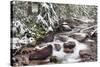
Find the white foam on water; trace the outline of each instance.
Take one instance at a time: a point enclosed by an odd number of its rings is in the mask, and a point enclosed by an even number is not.
[[[64,50],[63,46],[64,42],[62,42],[59,40],[55,40],[52,42],[44,43],[42,44],[43,46],[52,45],[53,49],[53,53],[52,56],[56,56],[57,60],[63,61],[61,62],[63,63],[67,63],[74,62],[78,62],[82,59],[79,58],[79,51],[82,50],[88,49],[88,46],[85,44],[81,43],[76,40],[72,38],[68,37],[68,41],[67,39],[66,44],[67,42],[72,41],[76,43],[76,45],[74,49],[74,52],[72,53],[66,53],[62,50]],[[59,44],[61,46],[61,50],[60,51],[56,51],[54,44]]]
[[[74,49],[74,53],[66,54],[65,58],[66,60],[66,62],[69,62],[67,63],[72,62],[77,62],[81,60],[79,57],[79,51],[82,50],[88,49],[88,46],[85,44],[81,43],[76,40],[72,38],[69,38],[68,41],[73,41],[77,44],[76,45]],[[65,63],[65,61],[63,62]]]

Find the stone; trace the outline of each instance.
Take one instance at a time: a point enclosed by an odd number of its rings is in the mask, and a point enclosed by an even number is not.
[[[63,22],[62,25],[67,25],[68,23],[67,22]]]
[[[47,59],[50,55],[51,57],[52,51],[52,47],[53,46],[49,45],[48,46],[43,48],[43,49],[40,50],[36,49],[38,50],[34,50],[30,53],[32,54],[29,54],[29,60],[43,60]]]
[[[95,41],[91,39],[87,39],[85,42],[89,44],[94,43],[95,43]]]
[[[97,45],[96,47],[96,42],[94,40],[88,39],[84,42],[91,48],[94,49],[96,49]]]
[[[45,35],[45,36],[38,39],[36,43],[37,45],[43,43],[44,42],[45,43],[52,42],[54,39],[54,33],[50,31]]]
[[[58,35],[57,40],[63,41],[61,42],[65,42],[69,39],[67,37],[63,36],[59,36]]]
[[[73,30],[69,27],[71,26],[66,25],[62,25],[63,32],[64,31],[70,31]]]
[[[29,44],[35,46],[36,45],[36,41],[35,38],[31,37],[29,39]]]
[[[81,59],[81,62],[92,61],[92,54],[90,50],[80,50],[79,54]]]
[[[65,21],[72,29],[79,25],[81,22],[79,21],[74,20],[76,19],[66,19]]]
[[[85,33],[74,33],[70,36],[73,38],[81,42],[85,40],[87,36],[87,34]]]
[[[16,55],[14,58],[14,62],[12,62],[14,66],[20,66],[25,65],[29,65],[29,59],[27,55]]]
[[[57,56],[51,56],[50,58],[50,62],[57,63],[58,61],[56,57]]]
[[[60,44],[54,44],[56,51],[60,51],[61,49],[61,48]]]
[[[68,48],[64,48],[64,52],[67,53],[73,53],[75,51],[72,49]]]
[[[30,65],[37,65],[48,64],[49,62],[49,60],[32,60],[31,62],[30,60]]]
[[[35,48],[31,47],[26,47],[21,50],[21,54],[28,54],[35,50]]]
[[[29,59],[26,55],[22,55],[22,59],[23,59],[22,63],[24,66],[29,64]]]
[[[20,56],[22,55],[17,55],[13,58],[15,58],[14,61],[15,62],[14,65],[17,66],[21,66],[23,61],[22,57]]]
[[[54,33],[50,31],[49,31],[45,37],[44,36],[43,40],[45,43],[50,42],[52,42],[54,38]]]
[[[89,56],[90,58],[92,54],[90,50],[80,50],[79,52],[80,58],[85,58],[86,60]]]
[[[64,48],[68,48],[71,49],[75,47],[76,46],[75,42],[71,41],[67,42],[69,43],[65,43],[63,44]]]

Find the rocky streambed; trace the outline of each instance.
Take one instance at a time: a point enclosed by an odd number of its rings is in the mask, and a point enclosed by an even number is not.
[[[36,42],[39,42],[35,44],[37,44],[36,46],[32,46],[26,47],[21,49],[19,53],[18,53],[13,57],[12,58],[13,64],[14,66],[29,65],[33,65],[48,64],[63,63],[81,62],[83,62],[96,61],[97,59],[97,47],[96,42],[88,37],[86,33],[75,33],[70,36],[66,36],[68,35],[65,33],[59,33],[57,34],[56,34],[52,36],[53,35],[48,35],[41,39],[38,39],[40,40]]]

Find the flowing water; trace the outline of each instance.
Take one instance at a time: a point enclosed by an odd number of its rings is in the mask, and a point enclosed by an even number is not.
[[[82,61],[81,60],[79,54],[80,49],[81,50],[84,50],[89,49],[87,45],[83,43],[81,43],[78,41],[74,39],[69,37],[66,35],[60,35],[61,36],[62,36],[67,39],[65,40],[67,41],[63,42],[58,39],[57,39],[59,35],[58,34],[56,35],[55,36],[53,42],[43,43],[42,42],[41,46],[45,47],[49,45],[52,45],[53,47],[53,52],[52,56],[56,56],[57,57],[57,61],[58,60],[62,63],[76,62]],[[63,45],[65,43],[69,43],[67,42],[71,41],[75,42],[76,46],[75,45],[74,52],[72,53],[66,53],[62,50],[64,50]],[[59,44],[61,48],[60,51],[56,51],[56,49],[54,45],[56,44]],[[39,48],[38,47],[38,49],[39,49]]]

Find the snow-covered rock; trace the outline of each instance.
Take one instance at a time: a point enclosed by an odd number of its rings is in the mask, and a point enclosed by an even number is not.
[[[60,44],[54,44],[56,51],[60,51],[61,49],[61,48]]]
[[[15,33],[17,33],[17,28],[13,26],[12,28],[12,32]]]
[[[29,40],[29,44],[34,45],[36,45],[36,40],[32,37],[30,37]]]
[[[66,25],[62,25],[63,29],[63,31],[71,31],[72,30],[70,26]]]
[[[53,31],[53,29],[50,25],[50,28],[49,26],[47,32],[52,31]]]
[[[23,45],[36,45],[36,41],[33,37],[27,38],[29,37],[25,36],[21,38],[19,42],[20,43]]]
[[[25,36],[21,38],[19,43],[24,44],[22,45],[27,45],[29,42],[28,38]]]
[[[12,38],[12,49],[18,49],[22,47],[20,43],[19,44],[20,39],[18,38]]]
[[[90,19],[86,17],[82,16],[84,17],[79,18],[80,21],[86,23],[94,23],[96,21],[94,19]]]
[[[58,35],[60,34],[56,35],[55,34],[54,41],[58,40],[64,42],[66,42],[68,40],[68,36],[62,35]]]
[[[87,36],[87,34],[85,33],[74,33],[70,36],[73,38],[79,41],[83,41]]]

